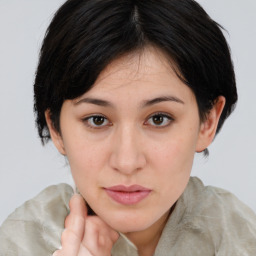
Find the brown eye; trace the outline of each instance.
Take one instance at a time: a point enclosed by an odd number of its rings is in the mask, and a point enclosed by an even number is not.
[[[160,115],[156,115],[152,117],[152,119],[153,123],[157,125],[161,125],[164,121],[164,117]]]
[[[146,125],[154,126],[157,127],[162,128],[168,126],[174,119],[170,116],[166,114],[162,113],[158,113],[160,114],[155,114],[150,117],[149,118],[146,123]]]
[[[104,124],[105,120],[106,119],[102,116],[96,116],[92,118],[93,120],[92,119],[93,123],[97,126],[100,126]]]
[[[85,124],[91,128],[101,128],[107,126],[111,125],[110,124],[109,120],[105,117],[101,115],[95,115],[87,117],[86,117],[83,121]]]

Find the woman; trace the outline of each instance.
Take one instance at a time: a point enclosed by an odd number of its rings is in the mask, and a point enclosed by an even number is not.
[[[67,157],[79,193],[74,195],[70,186],[64,185],[50,187],[20,208],[6,220],[1,229],[1,255],[98,255],[254,255],[256,251],[256,219],[255,214],[232,195],[221,189],[204,186],[199,179],[190,177],[195,152],[209,153],[207,148],[221,128],[225,120],[231,113],[237,100],[234,71],[227,43],[219,27],[196,2],[189,0],[134,1],[94,0],[87,1],[69,0],[59,9],[50,25],[42,47],[34,87],[38,131],[43,143],[51,138],[59,152]]]

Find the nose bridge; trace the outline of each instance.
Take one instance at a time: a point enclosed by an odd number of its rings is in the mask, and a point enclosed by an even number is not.
[[[112,154],[111,155],[111,165],[114,169],[124,173],[129,174],[144,167],[145,163],[145,157],[143,153],[142,146],[141,148],[139,137],[140,137],[138,129],[132,124],[124,124],[119,126],[116,132],[115,137]]]

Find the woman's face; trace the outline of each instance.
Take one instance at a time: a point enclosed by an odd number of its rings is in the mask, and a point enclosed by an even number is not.
[[[67,156],[75,182],[80,192],[94,211],[99,216],[114,229],[125,233],[146,230],[166,216],[169,210],[183,192],[189,179],[195,151],[202,150],[202,138],[201,134],[202,126],[199,119],[197,103],[193,92],[178,78],[161,52],[155,49],[149,48],[139,54],[135,54],[123,57],[114,61],[102,72],[91,90],[75,100],[66,100],[62,106],[60,118],[61,136],[59,140],[53,139],[59,150]]]

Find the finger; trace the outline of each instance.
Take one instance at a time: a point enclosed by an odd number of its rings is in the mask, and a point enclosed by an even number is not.
[[[84,239],[83,237],[82,245],[88,249],[93,255],[102,256],[110,255],[111,254],[111,250],[114,243],[118,238],[118,233],[111,228],[97,216],[90,216],[86,218]]]
[[[80,246],[79,253],[78,252],[77,256],[99,256],[101,255],[93,254],[85,247],[81,244]]]
[[[71,198],[69,202],[70,212],[74,214],[82,217],[86,217],[87,215],[87,208],[85,202],[83,198],[80,194],[74,194]]]
[[[61,250],[59,250],[55,251],[52,255],[53,256],[64,256],[64,255]]]
[[[65,222],[65,229],[62,234],[61,239],[62,249],[63,247],[61,256],[62,255],[69,256],[76,256],[78,253],[80,246],[82,240],[84,235],[85,219],[87,214],[86,213],[86,208],[85,203],[83,199],[80,195],[76,194],[71,198],[69,205],[70,205],[70,213],[68,217]]]
[[[114,230],[111,230],[110,233],[110,237],[113,243],[113,244],[118,240],[119,236],[120,236],[118,232]]]
[[[80,248],[81,242],[73,231],[69,229],[65,229],[62,234],[61,239],[62,247],[60,256],[77,256]],[[59,256],[58,254],[57,256]]]
[[[51,255],[54,256],[60,256],[61,255],[59,251],[60,250],[56,251]]]
[[[86,206],[84,200],[81,195],[77,194],[76,194],[72,196],[69,203],[70,209],[70,213],[68,217],[66,218],[65,223],[65,228],[74,232],[81,242],[84,234],[84,231],[85,219],[87,215],[87,211]]]
[[[70,213],[74,213],[76,215],[86,216],[87,214],[87,210],[86,205],[82,196],[78,194],[74,194],[71,198],[69,202]],[[66,217],[65,222],[65,228],[68,224],[68,222],[70,218],[70,214]]]

